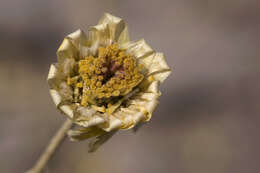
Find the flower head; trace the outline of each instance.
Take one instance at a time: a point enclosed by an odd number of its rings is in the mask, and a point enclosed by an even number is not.
[[[63,41],[57,52],[58,62],[51,65],[48,77],[48,81],[50,88],[50,93],[57,108],[81,128],[72,130],[68,134],[72,140],[81,140],[96,137],[90,144],[90,151],[94,151],[103,143],[107,140],[119,129],[129,129],[135,127],[139,124],[150,120],[153,112],[158,103],[160,93],[158,86],[167,78],[171,71],[166,62],[162,53],[155,52],[143,39],[135,42],[129,41],[128,29],[126,23],[121,19],[110,14],[105,14],[100,20],[98,25],[91,27],[88,35],[79,30],[67,36]]]

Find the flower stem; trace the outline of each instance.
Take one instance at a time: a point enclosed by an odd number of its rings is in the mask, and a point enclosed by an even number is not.
[[[31,169],[26,172],[27,173],[41,173],[43,169],[46,165],[47,163],[53,155],[56,150],[61,144],[64,140],[66,136],[67,131],[72,127],[72,121],[68,119],[63,123],[63,124],[59,130],[56,133],[51,140],[49,144],[36,163]]]

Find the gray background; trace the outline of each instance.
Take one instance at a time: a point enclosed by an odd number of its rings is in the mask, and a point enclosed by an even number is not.
[[[66,140],[55,156],[51,159],[45,171],[49,173],[69,173],[73,172],[82,173],[139,173],[143,172],[156,173],[160,172],[167,173],[256,173],[260,172],[259,157],[259,137],[260,87],[259,74],[260,52],[259,48],[260,40],[260,2],[256,0],[167,0],[133,0],[129,1],[117,0],[90,0],[70,1],[46,0],[42,1],[28,0],[0,0],[0,7],[0,147],[0,172],[20,173],[31,167],[42,151],[49,140],[65,119],[56,109],[50,97],[46,81],[49,65],[57,60],[55,53],[64,36],[80,28],[87,31],[88,27],[96,24],[105,11],[121,17],[128,23],[132,40],[143,38],[157,51],[163,52],[173,72],[161,87],[162,93],[159,105],[155,112],[151,121],[136,134],[126,131],[120,132],[94,154],[87,154],[87,141],[75,143]]]

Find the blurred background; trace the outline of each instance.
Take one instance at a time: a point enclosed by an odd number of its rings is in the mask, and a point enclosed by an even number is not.
[[[65,119],[55,107],[50,97],[46,80],[50,64],[56,61],[56,50],[65,36],[79,28],[87,31],[89,26],[96,25],[104,11],[123,18],[128,24],[131,38],[135,40],[143,38],[157,51],[164,53],[173,72],[161,87],[162,95],[160,103],[153,116],[152,120],[135,134],[130,131],[124,131],[117,134],[94,154],[88,154],[88,141],[76,143],[66,140],[46,167],[45,173],[133,173],[141,173],[145,172],[154,173],[242,173],[246,172],[255,173],[260,172],[260,141],[259,137],[260,107],[260,70],[259,65],[260,45],[260,2],[256,0],[159,0],[133,0],[129,1],[111,0],[89,0],[69,1],[47,0],[43,1],[27,0],[0,0],[0,92],[1,96],[0,105],[0,167],[2,173],[22,173],[33,165],[53,135]]]

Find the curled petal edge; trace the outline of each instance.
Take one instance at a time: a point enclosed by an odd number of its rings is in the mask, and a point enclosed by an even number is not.
[[[108,25],[109,27],[110,38],[111,40],[119,43],[120,44],[126,43],[130,41],[129,36],[127,24],[120,18],[112,15],[108,13],[105,13],[103,17],[100,19],[99,24],[100,25]]]

